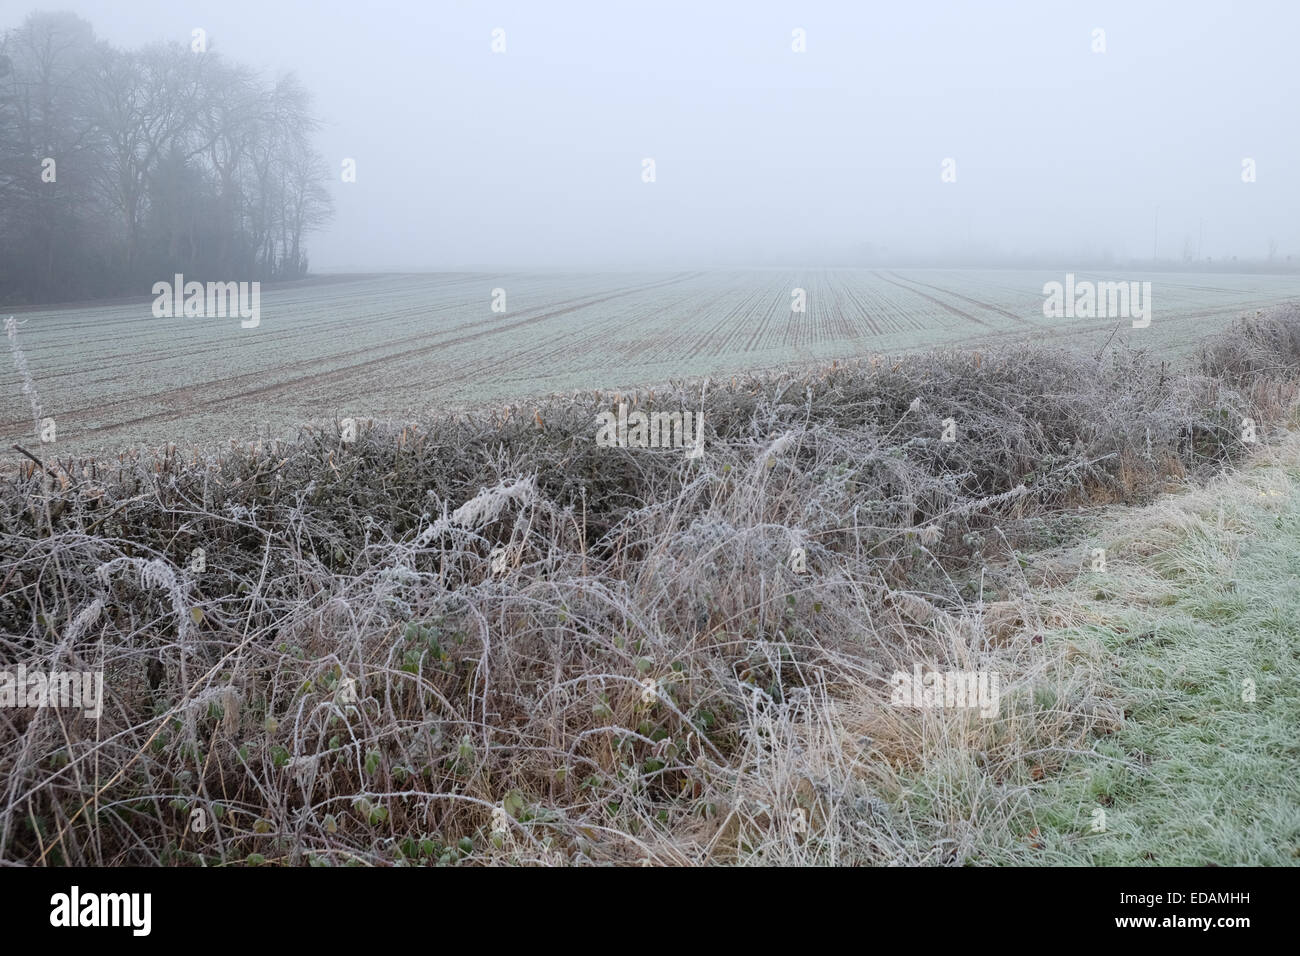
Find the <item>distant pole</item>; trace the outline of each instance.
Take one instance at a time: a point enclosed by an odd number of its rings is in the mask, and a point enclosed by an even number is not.
[[[1158,239],[1158,216],[1159,208],[1157,204],[1155,211],[1155,217],[1153,229],[1153,264],[1157,261]]]
[[[1198,262],[1201,258],[1203,234],[1203,218],[1199,220],[1198,235],[1197,256]]]

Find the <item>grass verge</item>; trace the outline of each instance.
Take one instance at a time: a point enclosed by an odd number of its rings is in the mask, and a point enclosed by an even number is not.
[[[1068,587],[1038,594],[1040,613],[1069,622],[1046,635],[1046,644],[1100,646],[1108,696],[1125,703],[1123,725],[1095,742],[1095,754],[1070,758],[1054,778],[1034,791],[1013,827],[1020,839],[1000,841],[986,862],[1116,865],[1296,865],[1300,860],[1300,520],[1300,440],[1293,436],[1240,469],[1215,478],[1206,487],[1108,518],[1098,534],[1107,547],[1107,572],[1080,576]]]

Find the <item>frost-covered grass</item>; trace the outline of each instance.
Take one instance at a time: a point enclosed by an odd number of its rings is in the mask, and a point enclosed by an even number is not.
[[[1128,691],[1112,674],[1105,645],[1056,638],[1073,620],[1039,606],[1033,560],[1017,552],[1064,539],[1059,575],[1077,576],[1096,543],[1077,534],[1099,504],[1150,500],[1170,481],[1202,478],[1247,457],[1239,420],[1254,417],[1262,440],[1276,439],[1300,384],[1300,314],[1290,308],[1215,340],[1194,367],[1179,369],[1121,347],[1096,355],[1029,347],[935,353],[627,394],[596,393],[404,426],[362,423],[353,442],[334,428],[306,430],[292,442],[236,442],[219,455],[172,449],[97,462],[26,461],[0,484],[0,652],[6,665],[104,671],[107,697],[100,721],[63,710],[0,710],[0,856],[29,863],[141,864],[638,863],[968,863],[1005,855],[1039,789],[1122,730]],[[990,719],[966,710],[911,710],[890,704],[890,675],[919,665],[1003,674],[1001,709]],[[596,413],[624,403],[650,410],[705,412],[705,454],[596,445]]]
[[[263,289],[261,326],[242,330],[237,319],[153,319],[150,300],[19,314],[21,336],[47,413],[57,421],[59,454],[115,453],[131,446],[161,447],[171,441],[217,444],[253,433],[288,439],[300,425],[350,417],[411,422],[445,410],[590,389],[652,387],[699,376],[727,377],[757,370],[946,346],[977,347],[1026,341],[1097,350],[1115,333],[1112,345],[1148,348],[1168,358],[1242,314],[1300,296],[1300,277],[1174,274],[1102,276],[1080,273],[1080,279],[1152,279],[1155,317],[1144,331],[1109,319],[1047,320],[1042,315],[1044,281],[1061,281],[1065,273],[955,270],[771,270],[699,273],[394,275]],[[0,441],[28,443],[35,438],[14,368],[0,368]],[[792,313],[792,289],[807,293],[807,313]],[[495,288],[505,289],[506,312],[491,311]]]
[[[1046,647],[1087,647],[1076,670],[1094,670],[1124,711],[1124,720],[1083,752],[1063,755],[1060,772],[1030,787],[1009,827],[988,837],[994,849],[981,857],[990,862],[1114,865],[1297,865],[1300,861],[1300,699],[1300,548],[1300,441],[1293,435],[1276,448],[1264,450],[1248,468],[1214,479],[1207,487],[1107,518],[1095,532],[1110,554],[1106,575],[1086,575],[1067,588],[1037,594],[1037,608],[1061,624],[1046,633]]]

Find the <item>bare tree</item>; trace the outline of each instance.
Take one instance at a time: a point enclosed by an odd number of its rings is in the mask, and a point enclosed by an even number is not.
[[[73,15],[40,13],[0,36],[0,301],[47,301],[142,290],[146,282],[182,271],[200,278],[275,278],[306,273],[305,235],[329,220],[328,173],[311,144],[318,126],[308,93],[291,74],[269,85],[253,71],[208,52],[200,55],[177,43],[124,52],[97,40],[89,24]]]

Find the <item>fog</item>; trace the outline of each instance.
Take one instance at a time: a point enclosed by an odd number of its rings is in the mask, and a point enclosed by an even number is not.
[[[0,28],[14,27],[33,9],[71,9],[113,44],[135,47],[158,39],[189,43],[193,28],[206,29],[210,48],[273,75],[293,70],[312,93],[325,124],[316,141],[334,170],[335,220],[310,240],[312,270],[701,268],[742,265],[838,265],[892,259],[1046,258],[1060,261],[1242,257],[1300,256],[1300,132],[1294,52],[1300,9],[1295,3],[925,3],[699,2],[608,3],[336,2],[4,0]],[[339,181],[343,158],[356,161],[356,183]],[[1243,159],[1254,160],[1257,181],[1243,182]],[[792,50],[795,28],[805,31],[806,53]],[[504,30],[505,52],[493,53],[493,29]],[[942,182],[943,160],[954,160],[955,182]],[[645,158],[655,160],[655,182],[642,181]],[[1093,52],[1097,28],[1104,30],[1105,52]]]

